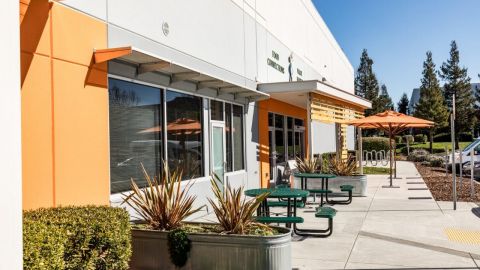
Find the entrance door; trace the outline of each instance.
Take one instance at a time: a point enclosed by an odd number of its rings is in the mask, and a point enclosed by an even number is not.
[[[225,151],[225,124],[222,122],[213,122],[212,120],[211,127],[211,166],[212,172],[216,174],[221,182],[222,183],[217,183],[221,186],[223,185],[224,181],[225,167],[226,163],[225,156],[226,156]]]

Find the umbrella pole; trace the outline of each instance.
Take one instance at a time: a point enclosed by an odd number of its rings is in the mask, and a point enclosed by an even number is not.
[[[388,132],[389,136],[389,140],[390,156],[390,165],[389,163],[390,169],[390,184],[385,186],[381,186],[384,188],[399,188],[399,186],[393,186],[393,177],[392,173],[393,167],[393,157],[392,140],[392,127],[390,123]]]
[[[390,167],[390,187],[394,186],[393,185],[392,173],[393,165],[392,160],[393,162],[392,157],[392,151],[393,151],[392,147],[392,143],[391,126],[389,129],[389,138],[390,154],[390,165],[389,163]]]

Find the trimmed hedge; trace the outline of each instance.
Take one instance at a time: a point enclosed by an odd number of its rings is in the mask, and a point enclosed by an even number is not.
[[[362,150],[365,151],[373,151],[371,150],[379,151],[383,150],[388,152],[389,148],[389,139],[384,137],[364,137],[362,141]],[[392,147],[395,143],[396,142],[392,140]]]
[[[23,261],[24,269],[37,269],[41,270],[60,269],[99,269],[103,270],[110,269],[127,269],[131,253],[131,228],[128,213],[123,209],[104,206],[86,206],[82,207],[70,207],[46,208],[30,211],[25,211],[23,217]]]

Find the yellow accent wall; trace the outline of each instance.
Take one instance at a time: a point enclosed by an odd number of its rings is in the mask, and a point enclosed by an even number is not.
[[[99,65],[93,64],[92,57],[94,48],[107,48],[107,26],[102,22],[56,3],[50,3],[45,0],[39,0],[28,2],[22,0],[23,6],[21,17],[22,108],[23,202],[24,209],[65,205],[109,204],[109,152],[107,71],[106,63]]]
[[[257,102],[258,110],[259,140],[259,149],[260,171],[260,181],[261,187],[268,187],[270,176],[269,151],[268,121],[268,113],[270,112],[282,115],[291,116],[303,120],[305,124],[305,155],[309,156],[308,131],[309,125],[307,121],[307,110],[275,99],[270,99]]]

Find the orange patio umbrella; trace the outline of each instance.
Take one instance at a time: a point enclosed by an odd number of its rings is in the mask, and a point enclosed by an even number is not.
[[[188,134],[196,134],[200,133],[201,129],[201,125],[199,121],[187,118],[179,118],[172,122],[167,125],[167,132],[177,135]],[[162,131],[162,127],[159,125],[160,126],[156,126],[142,130],[136,133],[157,133]]]
[[[348,124],[361,128],[368,129],[380,129],[386,132],[389,136],[390,160],[390,185],[385,187],[395,187],[392,183],[392,162],[393,158],[392,139],[394,136],[400,133],[409,128],[419,128],[432,127],[434,124],[434,122],[414,117],[397,112],[389,110],[387,111],[363,118],[350,121]]]

